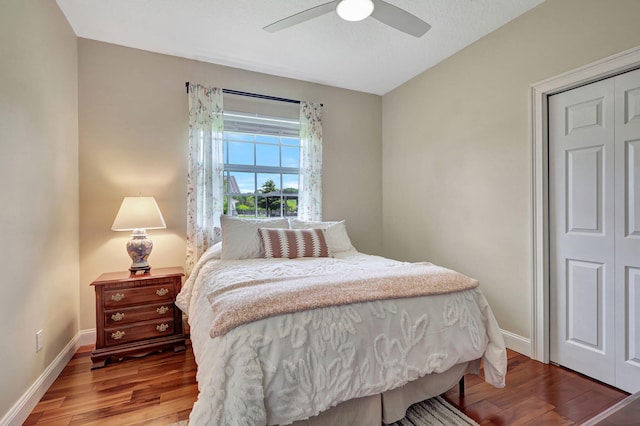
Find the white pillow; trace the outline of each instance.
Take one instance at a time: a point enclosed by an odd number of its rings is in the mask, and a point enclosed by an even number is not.
[[[352,244],[347,232],[345,222],[344,220],[340,221],[321,222],[311,221],[303,221],[293,218],[289,219],[290,228],[294,229],[306,229],[315,228],[324,229],[326,241],[331,254],[350,251],[357,251]]]
[[[221,254],[222,244],[220,240],[213,245],[207,249],[203,256],[204,257],[205,255],[213,259],[220,259]]]
[[[221,259],[226,260],[254,258],[263,258],[264,254],[258,232],[258,228],[288,228],[289,224],[287,218],[263,219],[258,219],[254,218],[248,219],[222,215],[220,218],[221,222],[222,236],[222,244]]]

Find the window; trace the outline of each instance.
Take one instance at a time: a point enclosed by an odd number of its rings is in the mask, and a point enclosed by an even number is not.
[[[300,162],[301,150],[299,121],[289,118],[270,117],[261,115],[224,111],[223,151],[224,159],[224,214],[253,217],[277,217],[296,216],[298,207],[298,192],[300,184]]]
[[[217,242],[221,214],[261,216],[296,215],[301,220],[322,221],[322,104],[307,101],[279,102],[285,99],[232,91],[223,99],[223,89],[188,82],[189,112],[189,148],[187,182],[187,248],[186,269],[189,274],[203,253]],[[251,98],[251,106],[245,105],[247,98]],[[245,113],[235,113],[231,111],[245,111]]]

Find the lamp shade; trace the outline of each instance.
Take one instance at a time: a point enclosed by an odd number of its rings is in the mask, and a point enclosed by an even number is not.
[[[347,21],[359,21],[364,19],[371,15],[374,10],[375,6],[372,0],[341,0],[338,4],[336,10],[338,15],[343,19]]]
[[[111,229],[115,231],[121,231],[141,229],[161,229],[166,228],[165,221],[154,198],[150,197],[137,196],[135,197],[125,197],[114,221]]]

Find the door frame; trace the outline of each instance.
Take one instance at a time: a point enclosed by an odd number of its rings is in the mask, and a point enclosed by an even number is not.
[[[550,292],[549,261],[549,196],[548,175],[549,171],[548,158],[548,123],[547,100],[551,95],[628,71],[640,67],[640,46],[639,46],[587,65],[531,85],[530,90],[531,110],[532,188],[532,266],[532,323],[530,354],[530,358],[549,364],[550,343],[550,328],[549,296]]]

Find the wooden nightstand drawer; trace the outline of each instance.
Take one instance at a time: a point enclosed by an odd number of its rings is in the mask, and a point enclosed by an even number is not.
[[[182,312],[175,305],[175,298],[182,288],[183,269],[179,267],[171,268],[154,268],[148,273],[133,275],[126,271],[102,274],[92,285],[95,289],[96,299],[96,347],[92,354],[92,368],[103,367],[107,362],[120,360],[129,356],[140,356],[156,351],[172,348],[176,351],[185,349],[186,336],[183,331]]]
[[[129,288],[124,288],[104,291],[104,305],[105,309],[123,306],[137,305],[147,303],[172,302],[175,300],[174,285],[170,282],[164,282],[157,285],[151,285],[143,287]]]
[[[106,346],[120,345],[126,343],[156,338],[174,334],[174,323],[172,318],[166,319],[140,324],[130,325],[122,327],[106,329],[104,331]]]
[[[131,307],[114,310],[109,310],[104,312],[105,317],[104,320],[105,328],[117,327],[123,325],[152,319],[169,318],[173,318],[175,309],[173,300],[167,303],[161,304],[148,305],[137,307]]]

